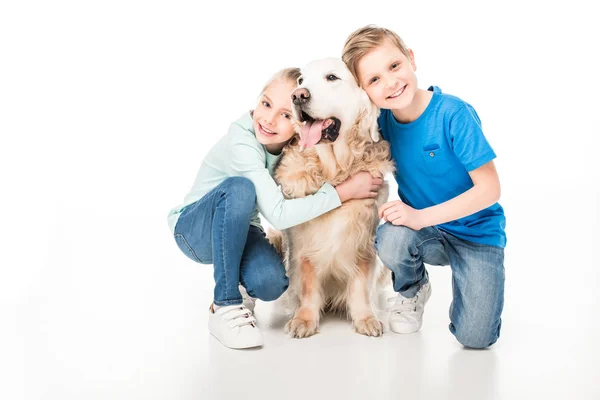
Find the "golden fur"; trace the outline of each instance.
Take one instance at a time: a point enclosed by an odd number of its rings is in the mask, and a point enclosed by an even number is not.
[[[283,255],[290,280],[290,286],[285,295],[297,305],[295,315],[286,326],[292,337],[309,337],[317,332],[321,312],[325,309],[346,313],[350,317],[357,332],[371,336],[380,336],[383,331],[381,323],[374,315],[370,302],[370,295],[374,284],[382,281],[378,278],[385,268],[377,266],[374,237],[379,221],[376,209],[388,198],[388,188],[385,182],[376,198],[346,201],[339,207],[312,220],[280,232],[271,230],[269,234],[270,240]],[[279,183],[286,198],[297,198],[316,193],[326,181],[335,186],[357,172],[366,171],[383,176],[393,170],[388,143],[384,141],[374,142],[371,133],[378,111],[374,106],[357,112],[356,122],[350,128],[342,126],[339,138],[333,143],[321,144],[305,149],[301,149],[296,136],[285,149],[275,172],[275,180]]]

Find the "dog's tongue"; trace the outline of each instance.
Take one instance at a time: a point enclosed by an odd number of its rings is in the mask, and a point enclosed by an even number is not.
[[[304,148],[312,147],[320,141],[322,134],[324,120],[315,120],[311,122],[307,121],[305,125],[304,125],[300,134],[300,145]]]

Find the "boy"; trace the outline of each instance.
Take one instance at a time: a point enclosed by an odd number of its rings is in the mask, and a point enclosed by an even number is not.
[[[391,308],[389,322],[391,330],[398,333],[412,333],[420,330],[425,305],[432,293],[424,263],[432,265],[450,265],[452,270],[453,299],[450,309],[450,330],[462,345],[472,348],[485,348],[496,342],[500,332],[504,292],[504,248],[506,243],[504,211],[497,202],[500,196],[500,185],[493,161],[495,154],[483,134],[480,121],[473,107],[456,97],[444,93],[435,85],[426,90],[417,88],[416,67],[413,51],[406,47],[398,35],[386,29],[370,25],[351,33],[345,44],[342,58],[358,82],[381,112],[378,122],[383,138],[390,142],[392,156],[397,168],[395,173],[400,201],[388,202],[380,207],[379,216],[387,222],[378,228],[375,243],[379,257],[392,272],[394,289],[398,294]]]

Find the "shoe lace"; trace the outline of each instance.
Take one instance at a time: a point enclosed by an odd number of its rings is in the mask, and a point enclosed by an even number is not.
[[[243,305],[238,307],[233,308],[223,313],[223,317],[228,323],[231,328],[240,327],[245,325],[249,325],[256,326],[256,319],[252,316],[252,312]]]

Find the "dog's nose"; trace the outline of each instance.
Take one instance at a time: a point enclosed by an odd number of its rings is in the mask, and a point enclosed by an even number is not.
[[[292,94],[292,100],[294,105],[298,105],[305,104],[310,98],[310,93],[307,89],[303,88],[300,88],[295,90]]]

